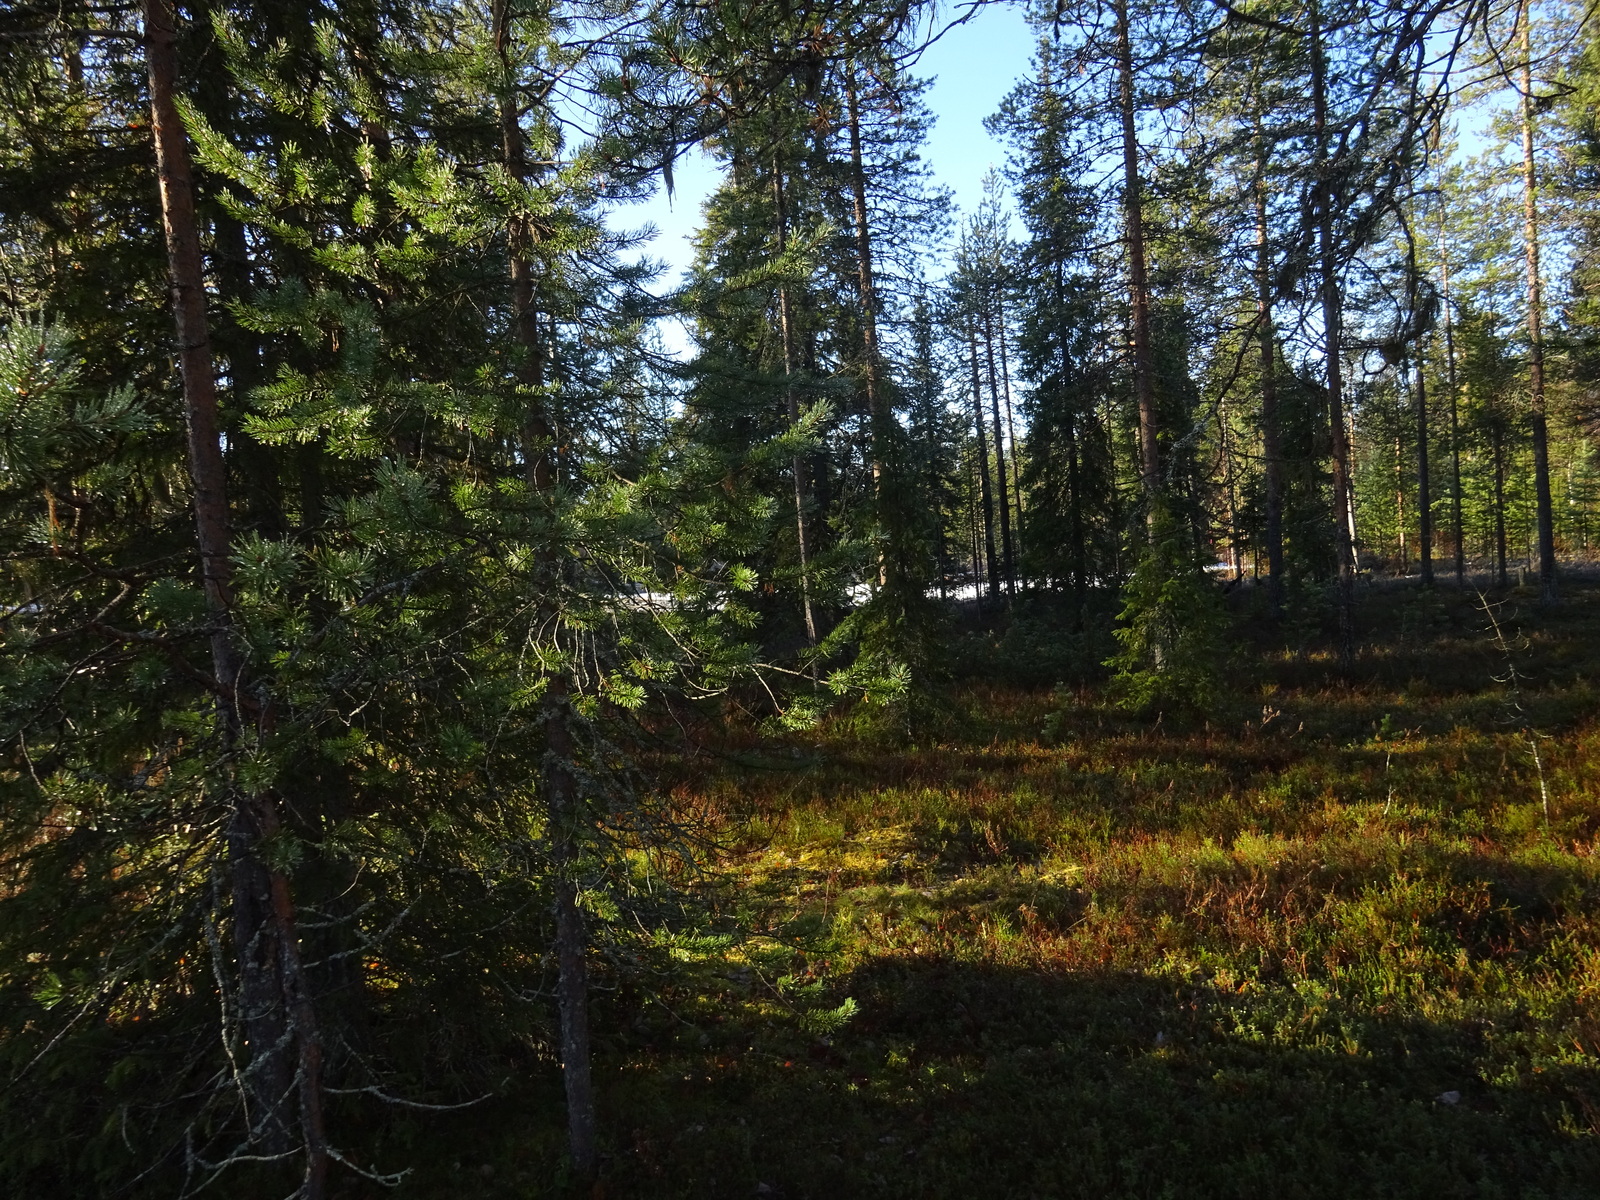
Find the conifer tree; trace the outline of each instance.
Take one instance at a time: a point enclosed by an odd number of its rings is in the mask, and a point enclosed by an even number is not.
[[[955,304],[969,324],[969,349],[973,359],[973,399],[981,447],[992,445],[994,512],[998,519],[999,555],[994,573],[1009,597],[1015,594],[1017,584],[1011,501],[1012,485],[1007,469],[1006,426],[1002,416],[1002,376],[999,363],[1002,353],[997,344],[1004,338],[1004,297],[1010,285],[1009,242],[1004,229],[1005,217],[991,193],[964,232],[955,260],[955,270],[950,284]],[[988,415],[984,416],[986,394]]]
[[[1090,253],[1097,222],[1095,200],[1077,178],[1084,168],[1084,149],[1076,142],[1070,107],[1056,77],[1061,69],[1055,43],[1047,37],[1038,44],[1035,76],[1010,96],[992,123],[1012,144],[1011,172],[1028,238],[1019,248],[1019,368],[1029,390],[1023,407],[1028,419],[1029,460],[1024,482],[1031,492],[1025,531],[1030,574],[1070,587],[1080,621],[1090,585],[1114,574],[1110,544],[1119,536],[1110,435],[1098,421],[1108,382],[1101,350],[1105,333],[1096,317],[1104,305],[1102,283]]]
[[[567,150],[551,116],[550,81],[614,97],[617,62],[648,75],[626,15],[600,39],[570,42],[550,15],[435,7],[375,13],[350,5],[316,28],[219,15],[209,52],[225,83],[200,88],[177,70],[152,77],[161,134],[194,143],[198,208],[174,221],[173,273],[191,305],[210,285],[195,264],[249,256],[229,291],[226,440],[193,425],[200,509],[222,533],[203,544],[206,572],[187,569],[171,420],[118,427],[129,408],[73,400],[67,409],[111,465],[76,468],[70,485],[45,466],[46,494],[71,497],[80,549],[70,561],[52,552],[48,521],[32,589],[47,605],[9,604],[7,668],[31,684],[7,689],[8,754],[32,758],[5,834],[25,849],[64,803],[142,815],[106,823],[97,848],[80,837],[24,855],[6,913],[6,963],[27,962],[28,919],[97,854],[106,886],[76,891],[100,915],[38,957],[24,988],[73,961],[104,967],[62,974],[61,1010],[125,1012],[146,978],[163,991],[162,1023],[218,1085],[136,1101],[125,1129],[144,1127],[166,1165],[193,1180],[279,1170],[286,1124],[299,1129],[302,1196],[319,1194],[335,1159],[349,1170],[348,1129],[318,1116],[319,1071],[346,1095],[405,1095],[417,1076],[390,1024],[442,1012],[482,1046],[541,1023],[481,984],[488,962],[519,996],[536,997],[545,953],[559,962],[566,1076],[582,1081],[585,941],[606,935],[600,897],[628,893],[609,847],[652,845],[652,816],[626,763],[631,711],[680,687],[713,695],[743,668],[749,613],[736,598],[752,583],[665,445],[666,405],[639,407],[636,397],[666,390],[638,346],[642,269],[625,266],[595,213],[603,188],[637,189],[634,142],[604,141]],[[221,470],[283,482],[284,522],[234,496]],[[209,318],[184,308],[185,390],[218,378],[202,358]],[[129,699],[113,716],[68,685],[83,662],[104,662],[99,685]],[[593,1169],[596,1130],[580,1085],[570,1095],[577,1167]],[[112,190],[95,216],[131,239],[159,237],[148,220],[129,222]],[[238,672],[198,668],[191,650],[225,638]],[[37,722],[68,722],[98,735],[54,740],[40,759]],[[27,1055],[70,1034],[43,1010],[22,1016],[46,1035]],[[653,115],[648,104],[611,124],[633,139]],[[288,899],[317,913],[311,929],[295,929]],[[664,610],[632,601],[635,590],[674,598]],[[117,536],[130,503],[139,542]],[[213,972],[224,1006],[220,1029],[209,997]],[[140,58],[102,60],[126,74]],[[239,953],[219,956],[230,926]]]
[[[252,717],[260,735],[271,736],[271,719],[263,696],[247,698],[243,688],[243,659],[233,626],[233,572],[227,479],[219,438],[216,390],[202,257],[187,139],[177,104],[176,28],[165,0],[145,0],[144,23],[151,116],[172,295],[201,578],[211,625],[211,658],[224,753],[231,756],[243,722]],[[284,1112],[290,1094],[298,1093],[298,1126],[305,1162],[301,1193],[308,1200],[320,1200],[326,1189],[329,1154],[325,1122],[321,1036],[310,986],[303,968],[294,890],[287,873],[263,860],[262,844],[282,829],[278,798],[269,791],[223,777],[212,784],[232,804],[227,833],[232,889],[231,925],[238,958],[241,1016],[249,1058],[245,1071],[246,1089],[254,1104],[250,1133],[271,1154],[285,1153],[289,1123]]]

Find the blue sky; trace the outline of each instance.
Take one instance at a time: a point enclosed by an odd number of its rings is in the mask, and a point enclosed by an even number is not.
[[[981,198],[981,180],[991,166],[1003,166],[1004,150],[982,126],[1027,68],[1034,40],[1018,4],[994,3],[984,6],[972,20],[948,32],[925,53],[916,73],[935,80],[925,99],[937,119],[924,152],[938,182],[952,189],[963,212],[973,211]],[[720,180],[719,170],[696,150],[679,161],[674,170],[675,194],[669,199],[662,190],[650,201],[618,210],[613,224],[634,229],[650,222],[660,231],[646,252],[670,266],[661,283],[671,285],[692,258],[690,239],[700,223],[701,205]]]

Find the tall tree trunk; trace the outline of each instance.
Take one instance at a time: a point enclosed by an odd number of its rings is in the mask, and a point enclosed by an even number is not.
[[[289,1055],[288,1018],[280,963],[285,949],[277,932],[273,878],[252,852],[268,822],[251,819],[247,808],[238,803],[229,832],[234,936],[238,961],[250,967],[241,971],[241,1005],[249,1054],[248,1076],[257,1084],[245,1090],[257,1109],[249,1124],[258,1131],[262,1148],[277,1154],[289,1153],[293,1140],[292,1122],[284,1109],[293,1087],[294,1065]],[[262,480],[268,500],[251,505],[257,524],[267,536],[283,533],[281,494],[274,486],[277,474],[264,448],[246,436],[236,440],[234,452],[246,478]],[[247,294],[248,256],[244,225],[225,215],[217,221],[219,280],[226,294],[242,300]],[[237,401],[259,380],[259,362],[248,331],[235,327],[235,353],[229,359],[228,372]],[[236,736],[239,712],[228,713],[226,737]],[[213,664],[220,662],[213,642]]]
[[[1075,414],[1068,414],[1065,424],[1069,501],[1072,574],[1075,620],[1075,629],[1083,619],[1087,585],[1088,559],[1083,517],[1081,454],[1078,444]]]
[[[986,552],[988,590],[991,597],[998,598],[1000,590],[999,565],[995,548],[993,503],[989,473],[987,439],[982,399],[982,389],[977,346],[976,320],[969,317],[968,322],[972,391],[979,465],[984,540]]]
[[[981,608],[982,587],[981,583],[984,567],[981,551],[977,497],[978,491],[976,484],[969,474],[968,481],[970,502],[968,506],[969,526],[969,546],[970,550],[975,603]]]
[[[1548,604],[1558,599],[1549,457],[1542,335],[1542,300],[1537,179],[1535,157],[1535,103],[1532,87],[1531,0],[1523,0],[1520,9],[1522,64],[1521,72],[1523,165],[1529,352],[1529,384],[1536,501],[1541,601]]]
[[[871,469],[881,529],[885,517],[886,489],[886,465],[893,420],[882,383],[876,319],[877,311],[873,273],[871,233],[866,198],[866,176],[863,158],[856,78],[853,63],[847,71],[846,84],[848,130],[851,159],[851,183],[857,254],[858,295],[861,312],[865,387],[871,432],[870,441]],[[887,582],[889,565],[886,545],[880,541],[878,553],[878,582],[881,587]]]
[[[1088,434],[1098,439],[1101,461],[1114,466],[1116,451],[1113,433],[1118,417],[1112,396],[1107,391],[1098,402]],[[1111,577],[1119,588],[1132,575],[1123,540],[1119,537],[1109,539]],[[1124,527],[1125,513],[1120,489],[1112,486],[1105,497],[1107,519],[1114,530]]]
[[[1419,564],[1422,586],[1432,587],[1435,581],[1432,555],[1433,531],[1432,518],[1431,473],[1429,457],[1429,419],[1425,373],[1422,365],[1424,361],[1419,345],[1415,374],[1417,435],[1418,519],[1419,524],[1418,543]]]
[[[1458,586],[1464,586],[1465,556],[1457,375],[1453,330],[1448,246],[1446,240],[1443,206],[1443,186],[1440,180],[1439,235],[1441,278],[1441,301],[1444,326],[1446,361],[1446,380],[1448,389],[1452,470],[1452,521],[1454,544],[1454,570]]]
[[[1421,582],[1424,587],[1432,587],[1434,583],[1432,555],[1433,529],[1432,524],[1429,420],[1423,336],[1419,334],[1413,353],[1415,358],[1408,358],[1406,365],[1409,372],[1414,368],[1417,440],[1418,514],[1419,529],[1418,550]],[[1406,230],[1408,251],[1407,272],[1408,307],[1414,315],[1418,309],[1421,277],[1417,269],[1415,240],[1407,217]]]
[[[1218,404],[1218,424],[1226,493],[1230,567],[1235,581],[1242,579],[1243,570],[1238,515],[1238,493],[1234,454],[1229,433],[1227,407],[1225,398]]]
[[[1406,574],[1409,568],[1406,528],[1404,484],[1404,461],[1403,440],[1397,430],[1395,439],[1396,529],[1401,575]]]
[[[1452,328],[1449,313],[1448,289],[1445,296],[1447,377],[1450,399],[1451,469],[1452,521],[1454,544],[1454,571],[1458,586],[1464,586],[1465,560],[1465,539],[1463,493],[1462,489],[1458,389]]]
[[[1263,155],[1258,159],[1255,195],[1257,225],[1256,237],[1257,340],[1261,381],[1261,416],[1264,464],[1265,516],[1264,538],[1267,552],[1269,601],[1274,618],[1281,616],[1283,603],[1283,468],[1281,431],[1276,380],[1271,249],[1267,222],[1266,167]]]
[[[1149,534],[1153,542],[1157,530],[1156,512],[1160,486],[1157,413],[1155,399],[1148,277],[1143,222],[1142,190],[1136,122],[1136,99],[1127,0],[1114,0],[1119,80],[1119,100],[1124,177],[1124,210],[1129,272],[1131,337],[1133,360],[1133,389],[1139,416],[1140,467]]]
[[[1015,559],[1013,547],[1008,485],[996,361],[992,312],[986,304],[983,315],[984,337],[988,369],[991,409],[994,425],[996,476],[998,487],[998,503],[1002,543],[1003,574],[1008,595],[1015,594]]]
[[[1066,405],[1063,426],[1067,449],[1067,474],[1069,501],[1069,519],[1075,625],[1083,620],[1087,581],[1087,550],[1083,516],[1082,473],[1082,454],[1078,442],[1077,412]],[[1073,368],[1069,333],[1064,328],[1056,330],[1059,340],[1059,377],[1065,390]],[[1057,312],[1066,311],[1066,285],[1064,264],[1058,256],[1054,264],[1054,287]]]
[[[817,517],[808,524],[809,543],[813,558],[827,551],[830,532],[827,516],[832,510],[835,493],[834,462],[825,438],[819,438],[817,446],[807,458],[807,477],[810,489],[811,509]],[[814,379],[818,372],[818,356],[816,331],[808,326],[801,326],[799,363],[802,371]],[[814,608],[817,612],[819,630],[829,627],[839,614],[825,601],[813,597]]]
[[[1332,450],[1337,583],[1336,594],[1339,656],[1347,665],[1355,656],[1354,610],[1355,550],[1349,440],[1345,420],[1342,368],[1342,303],[1334,225],[1335,191],[1328,154],[1328,130],[1326,64],[1319,2],[1313,0],[1309,8],[1314,132],[1314,166],[1319,248],[1320,294],[1324,331],[1325,365]]]
[[[805,456],[798,450],[792,457],[793,486],[804,623],[809,645],[816,646],[818,637],[811,596],[809,570],[809,536],[805,487]],[[785,382],[786,415],[792,427],[798,423],[800,414],[797,395],[793,380],[796,370],[791,301],[787,282],[780,282],[778,289],[780,330]],[[774,152],[773,185],[777,232],[777,250],[780,257],[787,251],[787,221],[782,160]]]
[[[996,305],[998,338],[1000,357],[1000,377],[1003,389],[1006,430],[1011,452],[1010,457],[1014,514],[1015,544],[1019,560],[1025,549],[1022,543],[1023,494],[1020,476],[1020,457],[1017,450],[1009,372],[1007,341],[1008,337],[1004,300],[1001,296]]]
[[[545,782],[548,796],[555,889],[558,1010],[561,1028],[561,1058],[568,1113],[570,1151],[579,1176],[592,1179],[598,1170],[597,1121],[593,1090],[588,1012],[587,937],[575,876],[582,825],[581,803],[572,769],[575,751],[571,731],[572,713],[566,676],[552,678],[547,702]]]
[[[574,771],[575,754],[569,678],[560,670],[548,673],[544,713],[545,753],[542,768],[554,880],[560,1055],[568,1115],[569,1150],[579,1177],[592,1180],[598,1169],[597,1122],[593,1092],[588,1011],[587,938],[575,876],[583,825],[582,801]],[[548,351],[540,325],[532,258],[539,232],[525,216],[517,215],[507,228],[513,325],[522,354],[517,374],[529,394],[521,442],[526,482],[539,503],[552,502],[560,467],[556,431],[542,395]],[[508,174],[520,184],[529,177],[525,138],[520,122],[516,70],[512,57],[510,0],[497,0],[493,14],[496,44],[504,73],[500,102],[503,159]],[[549,596],[557,592],[560,563],[552,547],[540,550],[539,565]]]
[[[228,614],[232,604],[229,521],[225,463],[221,452],[216,383],[212,358],[202,256],[186,137],[176,103],[177,58],[174,19],[164,0],[145,0],[146,43],[152,120],[179,362],[185,410],[189,468],[193,486],[196,530],[205,593],[218,625],[210,640],[219,686],[227,693],[237,716],[237,698],[232,696],[241,667]]]
[[[248,794],[229,781],[233,809],[227,831],[234,939],[240,976],[241,1018],[247,1045],[246,1094],[251,1137],[269,1154],[287,1153],[291,1138],[285,1109],[290,1093],[298,1091],[300,1137],[305,1155],[301,1197],[318,1200],[325,1194],[329,1158],[324,1118],[320,1036],[299,953],[297,922],[288,877],[260,861],[259,847],[280,825],[275,803],[269,794]],[[232,586],[226,465],[221,452],[217,395],[190,155],[176,100],[178,70],[175,19],[165,0],[144,0],[145,37],[152,124],[185,414],[189,472],[193,488],[197,545],[205,594],[213,625],[211,651],[224,741],[232,748],[247,710],[261,713],[242,693],[242,661],[231,620]]]
[[[1503,423],[1497,413],[1492,438],[1494,506],[1493,530],[1494,534],[1498,584],[1503,589],[1508,586],[1508,545],[1505,500],[1506,466]]]

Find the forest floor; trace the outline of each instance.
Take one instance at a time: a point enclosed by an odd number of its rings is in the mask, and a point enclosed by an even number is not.
[[[692,885],[715,916],[708,927],[664,939],[655,990],[631,986],[597,1003],[597,1073],[608,1140],[605,1196],[940,1197],[1592,1197],[1600,1195],[1600,771],[1600,583],[1574,581],[1553,611],[1519,589],[1497,609],[1503,648],[1471,592],[1364,588],[1359,662],[1343,671],[1314,630],[1295,646],[1240,611],[1240,664],[1209,714],[1128,716],[1095,684],[1053,688],[967,679],[936,735],[913,745],[839,725],[804,735],[738,736],[680,770],[674,801],[703,822],[715,841]],[[551,1188],[562,1126],[554,1083],[497,1108],[444,1119],[459,1144],[413,1180],[425,1193],[535,1196]]]

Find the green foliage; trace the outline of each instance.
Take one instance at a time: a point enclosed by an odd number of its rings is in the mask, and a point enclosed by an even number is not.
[[[1062,683],[1097,682],[1105,677],[1105,661],[1117,647],[1112,635],[1117,596],[1105,588],[1088,593],[1084,600],[1047,593],[1018,597],[994,630],[983,628],[963,632],[951,647],[952,673],[960,679],[990,679],[1024,687],[1048,687]]]
[[[1124,589],[1122,609],[1114,635],[1122,648],[1105,663],[1114,672],[1113,685],[1122,702],[1134,711],[1146,711],[1172,704],[1205,713],[1224,692],[1224,682],[1230,662],[1226,652],[1225,621],[1215,585],[1207,579],[1183,531],[1162,508],[1152,521],[1152,540]]]
[[[150,421],[136,399],[132,388],[124,386],[100,398],[86,395],[81,381],[82,365],[66,330],[40,316],[35,320],[19,319],[0,329],[0,474],[9,484],[25,480],[46,481],[73,462],[98,451],[103,455],[112,440],[149,429]]]

